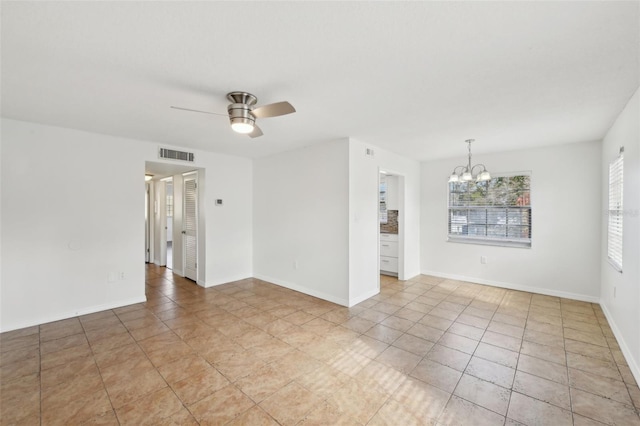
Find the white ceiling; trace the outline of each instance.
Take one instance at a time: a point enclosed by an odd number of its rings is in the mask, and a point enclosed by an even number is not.
[[[1,55],[2,115],[11,118],[254,158],[330,139],[349,136],[420,160],[466,155],[466,138],[475,138],[474,153],[478,153],[601,139],[639,84],[640,2],[89,2],[2,2]],[[226,93],[236,89],[256,94],[259,105],[288,99],[298,110],[294,115],[258,120],[265,136],[255,139],[232,132],[225,117],[170,110],[169,105],[226,113]]]

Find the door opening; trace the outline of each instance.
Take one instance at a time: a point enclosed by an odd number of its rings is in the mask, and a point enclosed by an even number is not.
[[[386,171],[381,170],[379,176],[379,264],[380,274],[394,276],[401,280],[404,280],[404,209],[404,176]]]
[[[166,200],[165,204],[166,214],[166,222],[165,226],[166,232],[166,267],[169,269],[173,269],[173,234],[174,202],[173,178],[167,178],[165,181],[165,196]]]
[[[145,263],[150,263],[150,253],[151,241],[150,234],[151,236],[150,221],[150,184],[146,182],[145,187]]]

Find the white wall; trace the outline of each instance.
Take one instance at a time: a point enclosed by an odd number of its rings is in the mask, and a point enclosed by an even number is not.
[[[459,158],[422,163],[422,272],[427,274],[595,302],[599,302],[600,286],[600,185],[600,142],[588,142],[544,148],[474,156],[473,163],[484,163],[492,173],[531,171],[532,248],[512,248],[447,242],[447,179],[454,167],[466,161],[464,147]],[[488,263],[484,265],[480,263],[480,256],[487,256]]]
[[[254,165],[254,275],[258,278],[347,306],[349,297],[348,286],[348,247],[349,243],[348,224],[349,187],[348,182],[348,141],[343,139],[315,145],[255,160]]]
[[[640,383],[640,203],[640,90],[636,92],[605,137],[602,146],[601,179],[602,199],[601,208],[602,240],[600,257],[601,269],[601,304],[636,380]],[[625,213],[623,217],[623,273],[618,272],[607,262],[607,220],[608,198],[608,167],[610,162],[617,157],[620,146],[624,146],[623,206]]]
[[[157,161],[158,144],[6,119],[2,119],[1,149],[2,261],[0,300],[0,330],[5,331],[133,303],[144,301],[144,177],[145,161]],[[197,151],[195,166],[212,171],[206,175],[208,194],[236,194],[223,210],[214,211],[209,199],[206,203],[206,285],[215,284],[231,278],[246,278],[252,276],[251,259],[251,160]],[[124,272],[124,279],[108,283],[109,273]],[[216,176],[225,178],[215,182]]]
[[[400,238],[399,245],[399,256],[401,260],[399,279],[409,279],[420,273],[420,166],[418,162],[351,138],[349,144],[349,304],[353,305],[377,293],[379,288],[379,171],[383,170],[404,176],[404,192],[398,188],[398,198],[401,204],[404,199],[405,206],[399,213]],[[375,156],[365,156],[366,148],[373,148]]]
[[[204,202],[199,209],[201,217],[206,217],[206,223],[199,222],[206,232],[206,287],[216,285],[253,276],[253,167],[252,160],[238,157],[227,156],[209,152],[201,152],[198,157],[207,165],[206,170],[199,172],[199,189],[205,192]],[[215,199],[223,199],[223,206],[215,206]]]

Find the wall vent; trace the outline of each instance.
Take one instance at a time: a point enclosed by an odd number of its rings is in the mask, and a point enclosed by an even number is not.
[[[194,153],[174,150],[163,148],[159,148],[159,158],[184,161],[191,162],[195,161],[194,157]]]

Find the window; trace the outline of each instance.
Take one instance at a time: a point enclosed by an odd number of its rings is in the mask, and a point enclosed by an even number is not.
[[[608,258],[610,263],[620,272],[622,272],[623,227],[623,148],[621,148],[619,157],[609,165],[609,187],[608,210]]]
[[[449,241],[470,243],[525,247],[531,247],[531,233],[530,174],[520,174],[516,175],[495,177],[488,181],[482,182],[463,182],[449,183],[448,220],[448,233]]]

